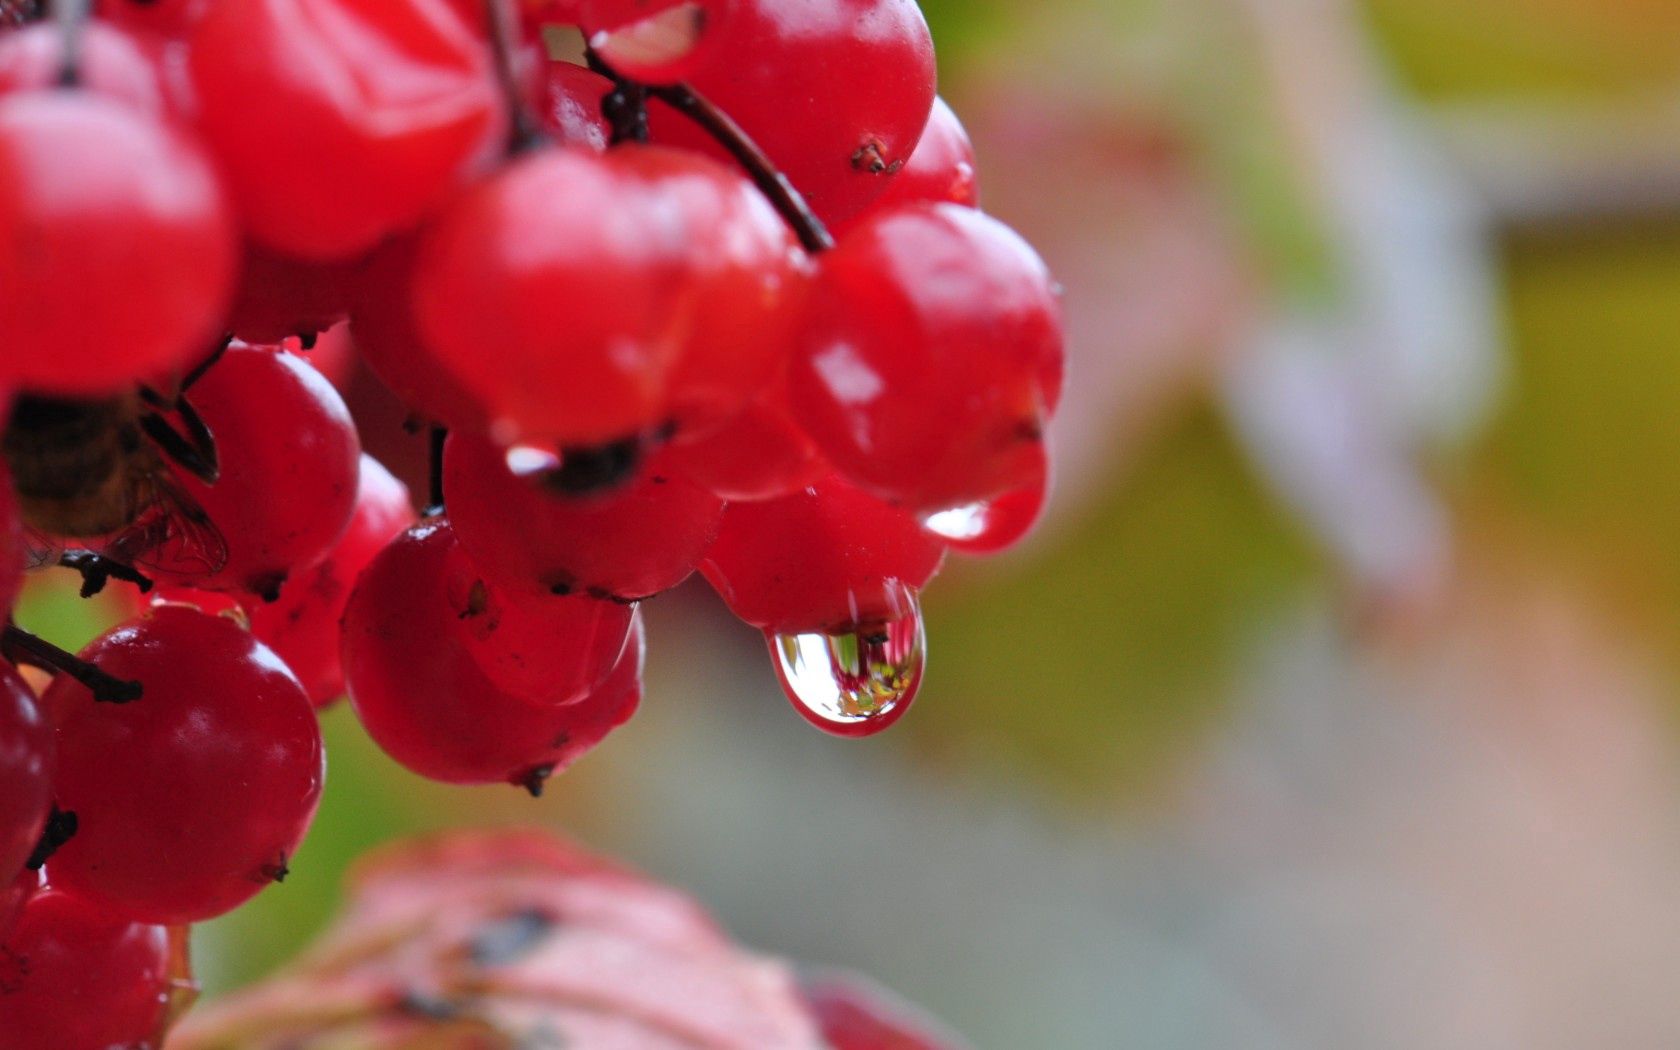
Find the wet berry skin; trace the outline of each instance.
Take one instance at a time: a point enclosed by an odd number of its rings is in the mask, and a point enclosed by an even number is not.
[[[163,926],[134,923],[114,915],[94,903],[54,888],[37,893],[25,906],[10,935],[0,941],[0,1050],[93,1050],[150,1045],[161,1029],[167,1007],[170,977],[168,932]]]
[[[444,453],[445,486],[455,530],[465,551],[492,584],[508,589],[512,595],[578,594],[629,601],[650,597],[677,585],[693,572],[716,533],[723,508],[721,499],[667,467],[662,456],[645,465],[633,481],[598,495],[570,496],[546,490],[540,481],[514,473],[505,451],[489,440],[472,434],[451,434]]]
[[[796,415],[834,466],[864,489],[916,511],[931,512],[982,500],[1029,485],[1041,467],[1044,429],[1059,397],[1063,362],[1060,311],[1055,285],[1037,254],[1015,232],[977,211],[950,204],[918,204],[878,213],[846,235],[821,261],[806,330],[792,361],[790,379]]]
[[[761,502],[731,504],[700,569],[738,618],[771,633],[843,632],[867,624],[901,619],[904,589],[919,590],[940,567],[945,547],[924,531],[914,517],[861,491],[833,475],[794,495]]]
[[[78,813],[79,831],[50,861],[55,886],[134,920],[172,924],[195,922],[225,913],[286,874],[287,864],[313,817],[324,777],[324,755],[313,709],[299,682],[270,649],[231,620],[179,606],[164,606],[95,640],[80,656],[110,674],[142,683],[143,697],[129,704],[96,703],[87,689],[67,676],[57,677],[43,699],[58,724],[59,770],[54,789],[60,807]]]
[[[487,49],[445,0],[245,0],[210,5],[191,35],[191,74],[200,105],[198,128],[217,155],[250,237],[269,247],[304,259],[346,259],[371,249],[383,238],[416,224],[426,211],[495,160],[506,126]]]
[[[307,569],[324,558],[345,531],[356,499],[361,446],[347,408],[330,382],[302,357],[275,349],[235,343],[192,389],[188,395],[214,436],[221,461],[221,477],[212,485],[174,467],[177,484],[202,508],[226,545],[226,562],[211,573],[201,562],[169,565],[152,572],[160,582],[207,590],[243,592],[263,598],[275,597],[292,573]]]
[[[285,661],[303,684],[313,703],[321,707],[342,695],[344,684],[339,658],[339,621],[358,576],[390,539],[404,530],[415,520],[408,489],[377,461],[362,455],[358,491],[349,527],[324,561],[289,580],[275,603],[253,602],[248,611],[253,632]]]
[[[412,771],[435,780],[467,784],[512,783],[539,791],[543,780],[584,754],[632,714],[640,698],[641,632],[636,628],[615,669],[585,698],[562,706],[540,705],[509,693],[488,678],[459,635],[462,628],[450,596],[450,581],[471,573],[447,520],[431,518],[394,540],[363,573],[343,620],[344,663],[351,702],[366,731],[387,754]]]
[[[52,728],[34,694],[11,664],[0,658],[0,886],[14,879],[35,847],[51,805],[56,751]]]
[[[93,22],[85,26],[78,69],[83,88],[120,102],[145,115],[158,116],[167,112],[158,76],[141,47],[127,31],[102,22]],[[0,92],[56,87],[62,68],[62,32],[53,24],[37,23],[0,34]]]
[[[0,383],[65,394],[108,393],[142,377],[197,359],[213,335],[233,284],[236,246],[233,218],[207,158],[182,135],[125,104],[91,92],[32,91],[0,96],[0,328],[11,346],[28,350],[0,355]]]

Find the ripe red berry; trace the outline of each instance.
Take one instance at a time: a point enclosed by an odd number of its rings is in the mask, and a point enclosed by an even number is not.
[[[235,242],[231,217],[209,164],[186,139],[128,106],[89,92],[56,89],[0,96],[0,328],[11,346],[29,349],[0,356],[0,381],[56,394],[106,392],[199,355],[222,315],[233,277]]]
[[[21,869],[9,883],[0,884],[0,944],[4,943],[15,925],[25,906],[42,887],[41,871],[27,868]]]
[[[351,336],[363,362],[410,410],[429,420],[460,430],[483,431],[490,421],[479,402],[423,343],[415,325],[411,288],[415,241],[412,236],[392,239],[365,261],[352,288]]]
[[[516,473],[508,452],[481,436],[452,433],[444,451],[445,490],[459,542],[488,581],[513,595],[577,594],[631,600],[646,598],[675,586],[692,573],[716,533],[723,510],[722,501],[687,478],[670,471],[658,457],[628,484],[599,495],[571,496],[549,491],[536,479]]]
[[[368,250],[385,237],[418,223],[424,212],[491,163],[502,148],[505,122],[487,49],[445,0],[247,0],[211,5],[191,37],[191,69],[201,109],[199,126],[220,161],[250,236],[271,248],[307,259],[338,260]]]
[[[863,488],[918,511],[936,511],[987,499],[1030,483],[1041,461],[1044,427],[1060,393],[1063,342],[1056,288],[1042,262],[1027,244],[1002,224],[974,210],[947,204],[909,206],[871,216],[823,257],[804,336],[794,358],[789,378],[798,417],[833,465]]]
[[[98,0],[94,8],[100,19],[128,29],[143,31],[167,37],[178,37],[187,33],[203,17],[212,0]]]
[[[849,631],[863,625],[896,621],[904,618],[906,592],[917,590],[938,570],[945,546],[924,532],[914,517],[863,492],[834,476],[793,495],[776,500],[731,505],[700,569],[739,619],[775,634]]]
[[[250,243],[245,247],[240,278],[224,327],[239,339],[254,343],[275,343],[287,337],[322,332],[347,316],[351,284],[357,268],[351,263],[322,263],[288,257]]]
[[[78,87],[128,105],[139,113],[159,117],[167,111],[157,72],[140,44],[121,28],[100,22],[92,22],[83,27],[77,64]],[[57,88],[64,64],[63,34],[54,24],[38,23],[0,34],[0,92]]]
[[[87,688],[68,676],[58,677],[44,699],[58,723],[59,770],[54,787],[60,807],[77,813],[79,830],[51,859],[52,884],[135,920],[175,924],[205,920],[239,905],[270,882],[281,879],[314,814],[324,775],[324,755],[312,707],[299,682],[272,651],[231,620],[179,606],[164,606],[97,639],[80,656],[111,675],[140,682],[144,695],[127,705],[96,702]]]
[[[667,453],[668,460],[677,470],[729,502],[770,499],[792,494],[816,482],[830,472],[811,440],[792,419],[782,384],[775,385],[720,426],[691,439],[680,431]]]
[[[28,902],[9,937],[0,943],[0,1050],[94,1050],[155,1045],[165,1019],[171,985],[169,935],[163,926],[127,922],[90,902],[54,888],[39,892]]]
[[[614,87],[609,79],[581,66],[562,61],[546,61],[541,64],[541,96],[538,112],[544,131],[560,145],[589,149],[598,152],[605,150],[610,140],[610,129],[602,113],[602,100]]]
[[[314,705],[322,706],[339,697],[345,689],[340,661],[339,621],[357,578],[388,541],[409,526],[415,519],[407,487],[375,460],[364,454],[361,458],[357,496],[350,523],[341,539],[322,562],[290,579],[276,602],[252,604],[248,613],[254,635],[273,649],[299,678]]]
[[[450,581],[472,573],[446,519],[430,519],[394,540],[363,573],[344,616],[344,662],[352,706],[369,734],[390,756],[419,775],[452,783],[514,783],[538,792],[544,780],[589,750],[633,713],[640,697],[641,633],[638,626],[611,674],[585,698],[561,706],[533,704],[496,686],[461,642],[459,615],[450,597]]]
[[[51,806],[56,754],[52,728],[31,690],[11,664],[0,658],[0,887],[12,882],[36,846]]]
[[[985,555],[998,553],[1019,543],[1033,528],[1043,513],[1049,493],[1050,479],[1048,455],[1041,455],[1039,467],[1032,481],[1020,488],[985,501],[935,513],[924,518],[924,526],[954,549],[968,554]]]
[[[797,187],[824,221],[838,224],[858,214],[889,187],[893,177],[910,158],[927,121],[935,94],[934,52],[928,29],[915,0],[806,0],[796,5],[774,0],[736,0],[704,28],[703,57],[686,78],[691,86],[732,117]],[[717,145],[673,111],[656,102],[651,112],[655,140],[718,153]]]
[[[202,564],[162,565],[153,572],[159,581],[207,590],[240,591],[273,598],[289,575],[320,562],[343,534],[355,503],[360,453],[357,436],[346,406],[331,384],[302,358],[275,349],[235,343],[204,375],[187,395],[214,435],[221,462],[221,478],[212,485],[176,468],[178,485],[201,507],[226,544],[226,563],[211,573]]]
[[[416,260],[411,297],[423,342],[485,407],[504,438],[567,445],[603,444],[656,429],[676,411],[670,383],[689,349],[702,362],[727,359],[730,375],[756,375],[761,384],[772,376],[784,311],[793,309],[799,263],[788,229],[745,178],[705,158],[655,147],[624,147],[603,156],[561,148],[527,154],[465,194],[428,229]],[[685,372],[684,397],[707,404],[716,394]],[[753,391],[734,392],[737,404]]]
[[[892,178],[886,191],[871,207],[879,209],[916,202],[944,202],[971,207],[979,206],[979,189],[974,148],[960,120],[943,98],[936,98],[925,129],[908,163]]]
[[[452,562],[446,591],[460,627],[457,637],[489,681],[508,694],[538,705],[561,705],[580,700],[596,688],[617,663],[629,638],[634,610],[627,604],[585,597],[557,596],[523,596],[516,600],[503,590],[487,583],[477,568],[464,558]]]

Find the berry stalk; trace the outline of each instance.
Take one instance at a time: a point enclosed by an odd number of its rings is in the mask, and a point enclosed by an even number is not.
[[[141,698],[143,690],[140,682],[116,678],[74,655],[13,624],[8,624],[0,638],[0,647],[19,662],[68,675],[88,688],[96,701],[118,704],[125,704]]]

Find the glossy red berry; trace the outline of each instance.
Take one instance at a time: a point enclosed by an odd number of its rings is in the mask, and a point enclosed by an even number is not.
[[[339,621],[357,578],[388,541],[408,527],[415,518],[407,488],[377,461],[362,455],[355,507],[346,531],[324,560],[290,579],[275,603],[252,603],[248,613],[253,634],[272,648],[298,677],[313,703],[320,707],[339,697],[345,689],[340,661]]]
[[[199,126],[221,163],[250,236],[273,249],[311,260],[342,259],[368,250],[385,237],[417,223],[424,212],[492,162],[502,148],[505,123],[487,48],[444,0],[246,0],[212,5],[191,36],[191,69],[200,103]]]
[[[584,67],[563,61],[547,61],[541,65],[541,97],[538,112],[544,131],[560,145],[603,151],[609,143],[610,129],[602,114],[602,100],[612,89],[612,81]]]
[[[140,44],[131,35],[118,27],[93,21],[83,28],[77,65],[78,87],[128,105],[140,113],[157,117],[167,111],[157,72]],[[37,23],[0,34],[0,92],[57,88],[64,64],[63,33],[50,23]]]
[[[96,1050],[157,1045],[170,997],[170,937],[165,927],[129,922],[69,893],[50,888],[35,895],[25,907],[9,937],[0,942],[0,1050]]]
[[[722,501],[692,481],[669,470],[658,457],[627,484],[598,495],[572,496],[550,491],[534,476],[524,476],[510,465],[510,453],[481,436],[452,433],[445,450],[445,490],[454,527],[462,546],[488,581],[513,595],[578,594],[632,601],[654,595],[675,586],[692,573],[716,533],[723,510]]]
[[[309,568],[323,559],[344,532],[356,500],[360,450],[356,432],[344,402],[328,381],[302,358],[276,349],[235,343],[192,388],[188,396],[214,436],[221,462],[220,479],[211,485],[176,467],[177,484],[199,505],[226,544],[226,562],[214,571],[201,564],[161,565],[154,573],[160,582],[218,591],[241,591],[273,598],[291,573]]]
[[[52,728],[33,693],[12,665],[0,658],[0,886],[13,881],[36,846],[51,806],[56,754]]]
[[[926,533],[912,516],[865,493],[834,476],[796,494],[775,500],[731,505],[700,569],[739,619],[775,634],[848,631],[860,625],[901,620],[907,613],[906,598],[935,574],[943,557],[944,545]]]
[[[704,56],[686,76],[692,87],[734,118],[827,222],[840,223],[858,214],[888,188],[894,175],[908,162],[925,126],[935,95],[934,53],[928,29],[915,0],[805,0],[795,5],[776,0],[736,0],[705,28]],[[655,103],[652,113],[655,140],[718,153],[718,146],[672,110]]]
[[[214,917],[241,904],[269,883],[281,879],[316,810],[324,774],[324,754],[313,710],[298,680],[269,648],[231,620],[179,606],[164,606],[97,639],[80,655],[102,671],[142,685],[142,697],[126,705],[96,702],[86,687],[64,675],[54,681],[44,700],[58,722],[59,769],[55,787],[59,807],[77,813],[79,830],[51,859],[52,884],[139,921],[183,924]]]
[[[936,98],[925,129],[908,163],[892,178],[886,191],[872,207],[878,209],[918,202],[936,203],[943,202],[972,207],[979,206],[979,187],[974,149],[971,140],[956,114],[942,98]]]
[[[9,936],[24,908],[42,887],[41,870],[26,868],[21,869],[9,883],[0,884],[0,945]]]
[[[393,238],[362,265],[352,290],[351,336],[363,362],[411,411],[428,420],[459,430],[483,431],[490,421],[482,405],[423,343],[416,327],[411,293],[415,238]]]
[[[659,428],[674,412],[672,380],[689,348],[700,359],[729,358],[731,375],[757,375],[765,383],[773,372],[783,312],[793,309],[799,263],[788,229],[746,179],[703,157],[652,147],[624,147],[603,156],[571,149],[531,152],[466,193],[427,232],[415,264],[412,299],[422,341],[485,407],[505,439],[568,445],[602,444]],[[684,396],[700,402],[713,396],[700,379],[684,380]],[[753,391],[734,391],[738,403]]]
[[[124,104],[87,92],[55,89],[0,96],[0,328],[11,346],[29,349],[0,356],[0,381],[56,394],[105,392],[198,356],[220,320],[233,279],[235,240],[231,216],[210,166],[195,147],[172,130]]]
[[[831,472],[807,434],[794,421],[786,403],[786,393],[778,383],[721,425],[691,439],[680,432],[667,452],[667,459],[675,468],[722,499],[732,502],[771,499],[795,493]]]
[[[560,706],[534,704],[495,686],[459,639],[460,623],[449,593],[451,580],[473,572],[456,543],[447,519],[430,519],[393,541],[364,572],[344,616],[344,661],[352,705],[370,736],[393,758],[419,775],[452,783],[514,783],[538,792],[547,777],[583,755],[632,714],[640,697],[641,633],[637,627],[612,673],[584,699]]]
[[[998,553],[1016,545],[1028,535],[1043,514],[1050,490],[1050,475],[1048,455],[1040,455],[1041,464],[1032,481],[1020,488],[985,501],[937,512],[924,518],[924,526],[953,549],[969,554],[986,555]]]
[[[287,337],[320,333],[345,317],[349,310],[350,290],[357,268],[353,263],[322,263],[288,257],[254,244],[245,247],[240,279],[224,328],[238,338],[253,343],[276,343]]]
[[[806,329],[791,366],[790,381],[797,416],[833,465],[865,489],[918,511],[935,511],[980,501],[1029,484],[1041,462],[1044,429],[1060,393],[1062,338],[1057,290],[1041,260],[1024,241],[1002,224],[972,209],[942,204],[909,206],[871,216],[822,258]]]
[[[131,30],[142,31],[166,37],[180,37],[189,32],[203,17],[213,0],[98,0],[94,8],[100,19]]]

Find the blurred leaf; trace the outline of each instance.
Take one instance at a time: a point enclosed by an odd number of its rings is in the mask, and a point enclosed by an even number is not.
[[[1196,736],[1213,715],[1233,650],[1247,628],[1296,591],[1319,562],[1303,537],[1259,488],[1250,467],[1211,408],[1200,405],[1169,427],[1139,459],[1101,488],[1106,494],[1047,554],[1006,567],[1006,575],[968,574],[969,588],[954,595],[956,580],[945,580],[928,598],[931,663],[918,715],[906,722],[924,743],[957,741],[1014,762],[1025,761],[1070,790],[1101,791],[1144,783]]]

